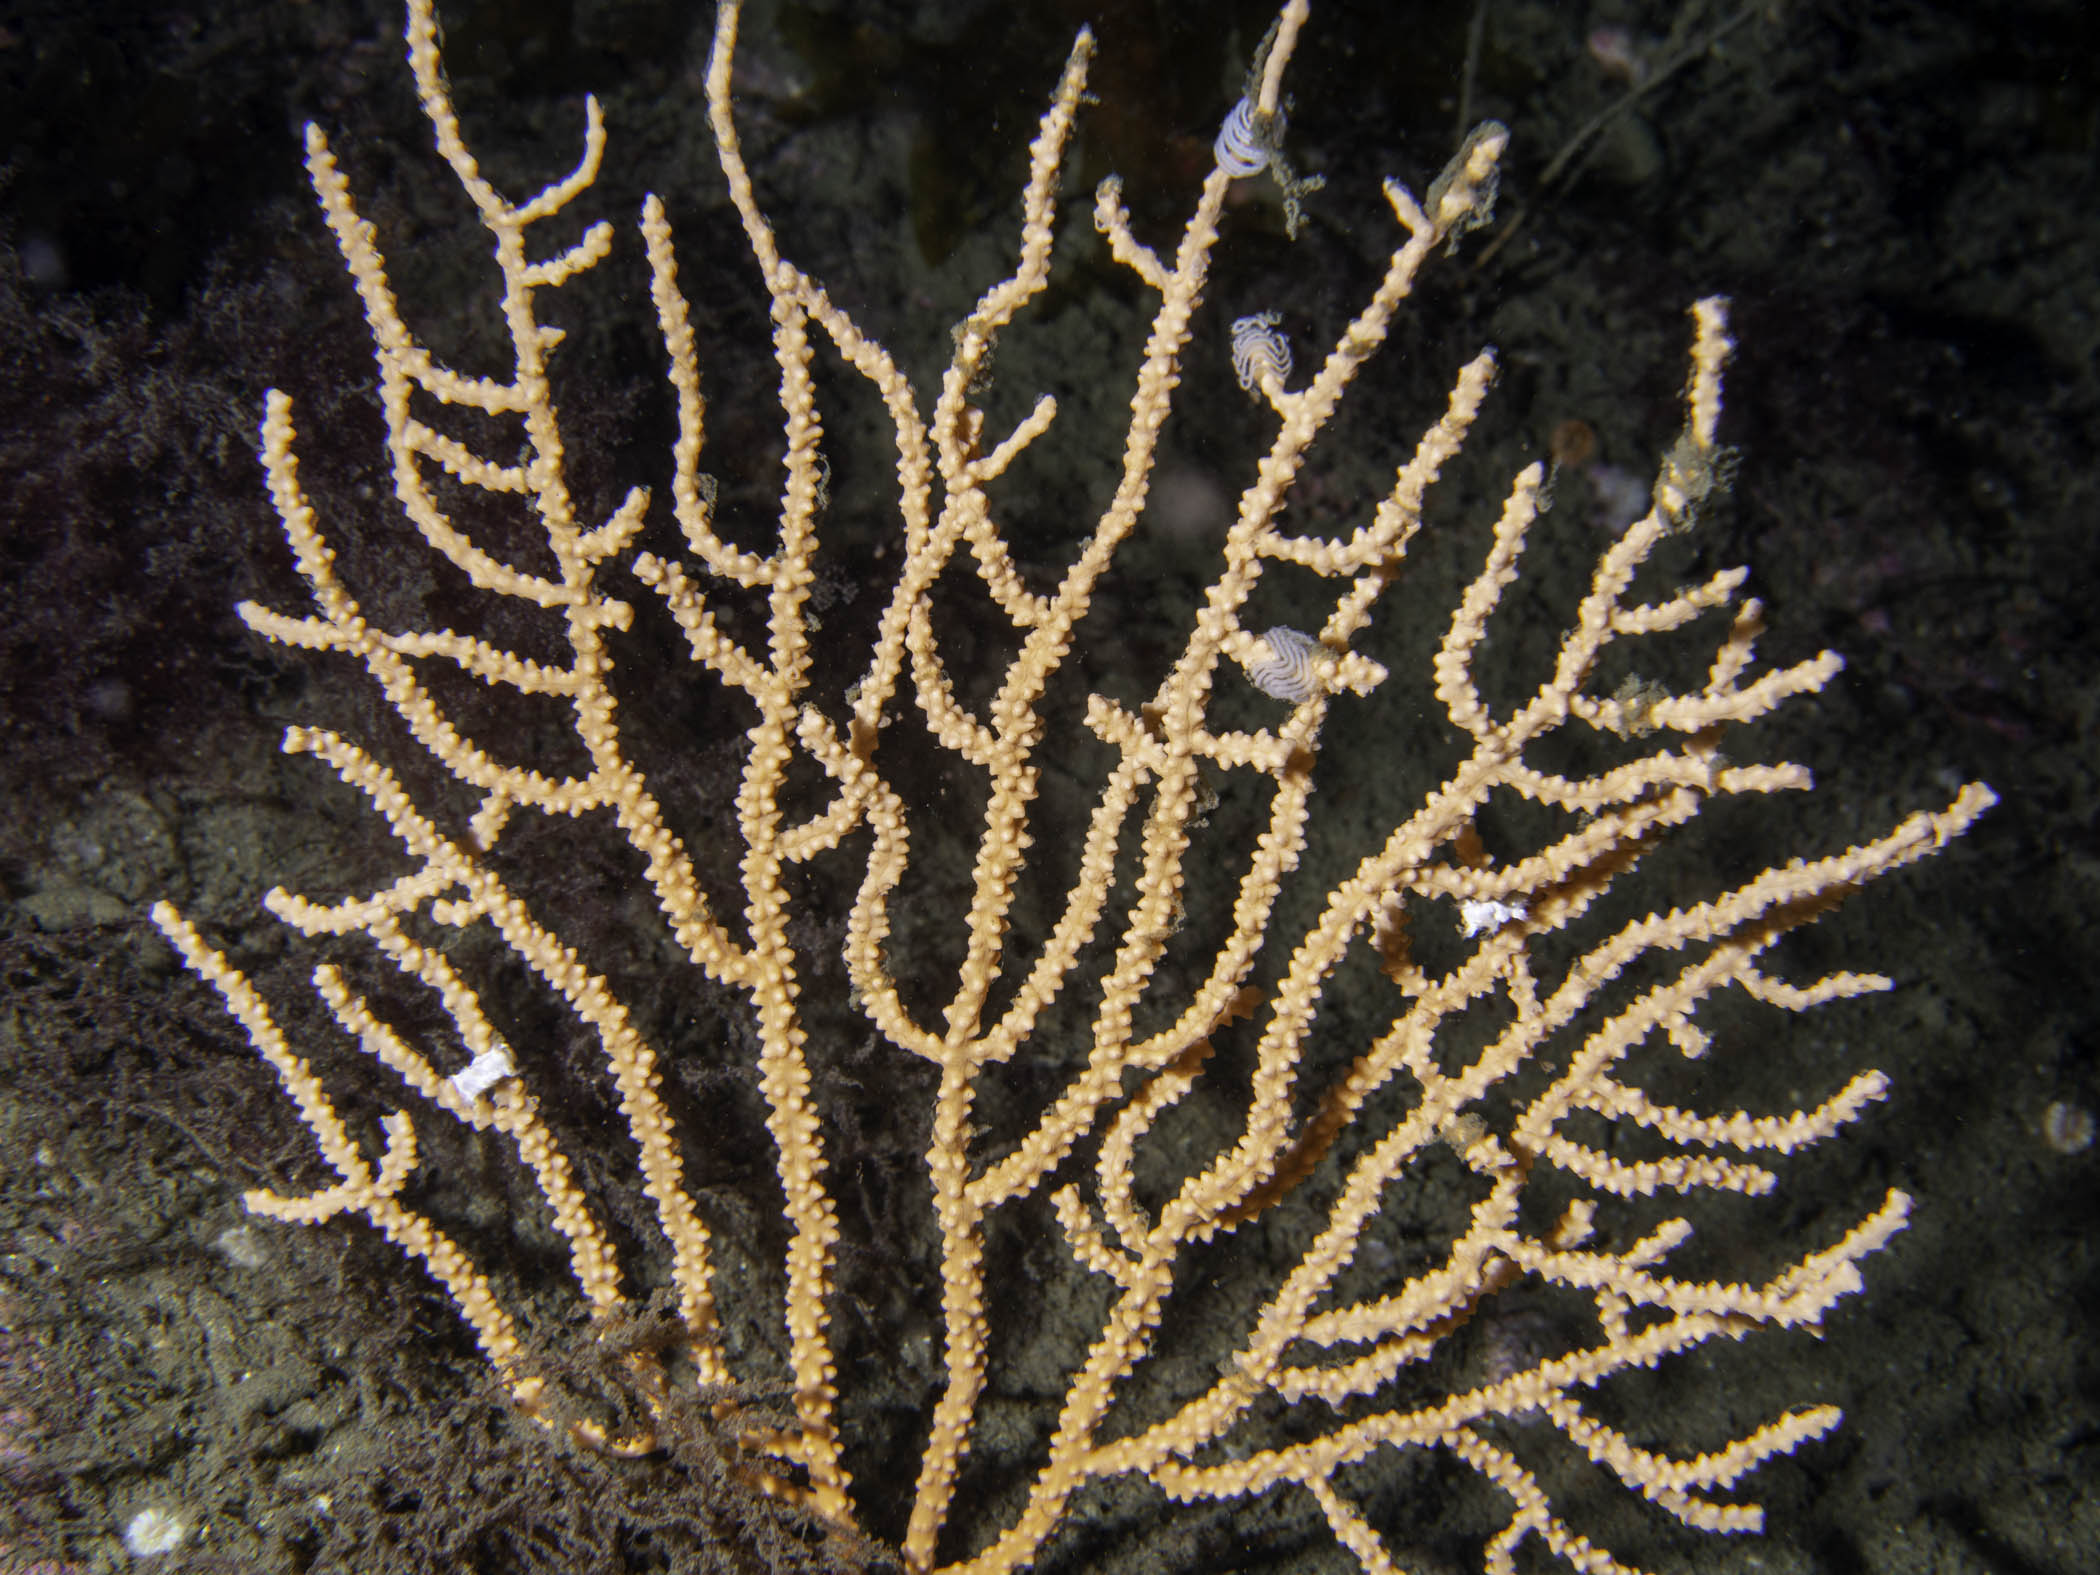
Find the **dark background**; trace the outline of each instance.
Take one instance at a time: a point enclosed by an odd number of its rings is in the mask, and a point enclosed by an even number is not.
[[[1706,553],[1751,564],[1775,659],[1841,649],[1844,677],[1771,728],[1769,749],[1815,766],[1822,791],[1784,813],[1804,853],[1859,839],[1981,776],[2004,801],[1965,841],[1859,898],[1843,917],[1844,961],[1893,974],[1898,993],[1845,1019],[1847,1066],[1880,1065],[1898,1085],[1834,1187],[1854,1200],[1902,1184],[1920,1208],[1822,1341],[1784,1350],[1785,1397],[1842,1403],[1845,1429],[1753,1478],[1770,1536],[1644,1548],[1660,1568],[2073,1573],[2098,1545],[2090,1223],[2098,1151],[2065,1140],[2064,1114],[2100,1109],[2094,1053],[2094,438],[2100,431],[2100,24],[2086,5],[1551,5],[1492,3],[1467,107],[1512,128],[1497,228],[1437,264],[1388,354],[1394,414],[1366,474],[1405,452],[1460,359],[1493,342],[1505,373],[1446,512],[1480,527],[1496,486],[1571,417],[1594,428],[1600,461],[1642,473],[1674,429],[1689,301],[1726,293],[1738,342],[1723,429],[1743,468]],[[318,712],[384,725],[354,684],[248,635],[232,604],[300,605],[253,451],[264,388],[293,392],[314,485],[386,516],[385,482],[359,493],[378,431],[366,334],[300,170],[300,124],[325,125],[429,337],[468,364],[494,343],[470,221],[415,116],[391,6],[311,0],[286,5],[19,4],[0,16],[0,1205],[0,1465],[17,1491],[0,1570],[114,1568],[117,1527],[158,1504],[211,1527],[166,1569],[693,1568],[663,1550],[720,1536],[722,1480],[690,1461],[645,1481],[588,1460],[539,1461],[483,1388],[442,1298],[354,1226],[302,1233],[244,1219],[240,1191],[309,1174],[305,1146],[267,1073],[143,922],[144,906],[172,894],[250,967],[303,971],[253,905],[270,884],[316,890],[385,855],[383,827],[274,750],[284,722]],[[1127,377],[1128,352],[1074,364],[1054,320],[1117,311],[1118,282],[1085,252],[1091,182],[1114,168],[1147,235],[1182,212],[1266,11],[1254,5],[928,4],[754,7],[739,79],[753,165],[789,250],[924,381],[1010,230],[1024,145],[1077,22],[1101,37],[1067,228],[1079,250],[1041,311],[1071,381]],[[573,161],[585,90],[603,101],[613,146],[591,209],[624,224],[644,188],[671,203],[687,276],[704,333],[716,449],[732,494],[779,441],[765,395],[764,317],[719,192],[699,89],[712,10],[663,0],[444,6],[448,64],[472,142],[514,196]],[[1320,3],[1293,74],[1292,151],[1329,181],[1295,247],[1259,212],[1228,237],[1191,374],[1221,380],[1224,317],[1275,304],[1302,348],[1332,329],[1391,240],[1374,192],[1388,172],[1421,191],[1456,145],[1468,8]],[[586,496],[661,470],[650,341],[630,297],[571,325],[571,376],[615,390],[565,408]],[[1188,1533],[1186,1568],[1330,1568],[1298,1523],[1251,1514]],[[1709,40],[1545,180],[1569,140],[1626,93],[1592,44],[1612,26],[1649,62]],[[843,514],[876,517],[881,467],[847,462],[834,484]],[[1465,1558],[1464,1530],[1420,1544],[1425,1569]],[[767,1545],[775,1563],[846,1556],[792,1541]],[[1056,560],[1055,492],[1044,493],[1044,558]],[[1256,425],[1228,385],[1218,420]]]

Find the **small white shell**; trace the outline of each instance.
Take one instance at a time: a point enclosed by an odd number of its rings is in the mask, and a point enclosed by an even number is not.
[[[1511,923],[1524,920],[1528,915],[1526,906],[1521,903],[1506,903],[1491,899],[1461,899],[1460,914],[1465,939],[1482,933],[1496,931]]]
[[[1268,166],[1270,156],[1269,149],[1257,135],[1254,122],[1255,106],[1250,99],[1243,97],[1235,104],[1214,141],[1214,155],[1219,166],[1230,176],[1241,178],[1257,175]]]
[[[1259,387],[1263,373],[1273,371],[1279,385],[1289,380],[1293,364],[1289,341],[1277,327],[1281,316],[1275,311],[1238,318],[1231,327],[1233,365],[1240,388],[1252,392]]]
[[[2090,1111],[2069,1102],[2058,1101],[2050,1104],[2044,1112],[2040,1125],[2041,1136],[2046,1145],[2058,1154],[2071,1155],[2081,1153],[2091,1147],[2095,1138],[2095,1118]]]
[[[454,1090],[467,1100],[477,1099],[498,1083],[516,1075],[516,1068],[507,1044],[499,1038],[493,1038],[489,1048],[475,1055],[467,1066],[448,1080]]]
[[[1256,687],[1272,698],[1292,703],[1300,703],[1313,697],[1321,688],[1318,660],[1323,649],[1318,642],[1299,631],[1285,626],[1275,626],[1264,632],[1259,641],[1267,654],[1246,664],[1247,677]]]

